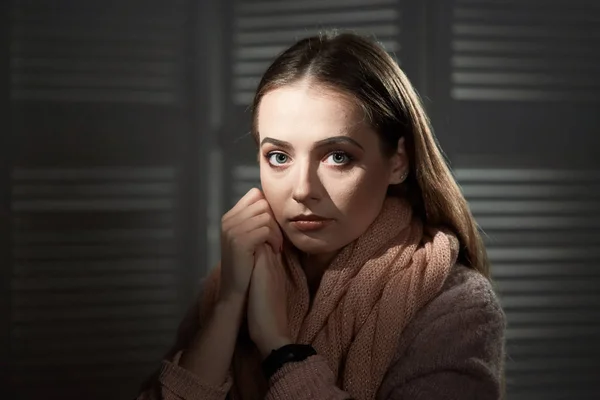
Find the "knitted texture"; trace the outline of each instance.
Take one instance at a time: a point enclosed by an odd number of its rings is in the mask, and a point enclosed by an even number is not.
[[[343,249],[324,273],[312,306],[306,277],[295,252],[285,250],[286,284],[289,322],[292,339],[295,343],[312,344],[320,356],[324,357],[333,372],[337,385],[357,400],[374,398],[393,357],[402,332],[417,312],[437,295],[457,258],[459,244],[455,236],[442,230],[425,230],[419,219],[413,217],[409,204],[401,198],[387,198],[380,214],[363,235]],[[269,385],[260,374],[260,359],[258,351],[249,339],[246,326],[242,331],[234,354],[232,398],[244,400],[264,399]],[[218,294],[220,271],[217,267],[207,280],[200,308],[200,317],[203,321],[213,308]]]

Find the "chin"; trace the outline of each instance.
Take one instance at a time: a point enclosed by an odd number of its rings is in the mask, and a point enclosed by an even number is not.
[[[324,254],[334,252],[340,249],[344,245],[340,245],[337,241],[332,240],[326,236],[321,236],[313,234],[307,234],[300,232],[295,232],[291,234],[286,235],[290,241],[296,248],[302,252],[310,254]]]

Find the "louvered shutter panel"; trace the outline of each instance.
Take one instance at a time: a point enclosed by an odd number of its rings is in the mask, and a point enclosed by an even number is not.
[[[228,207],[232,205],[251,188],[259,185],[258,169],[256,167],[256,147],[252,139],[247,133],[250,126],[248,107],[251,103],[256,87],[262,75],[276,56],[300,38],[307,37],[329,29],[346,30],[373,36],[394,56],[400,58],[401,0],[382,0],[316,1],[312,0],[292,1],[263,1],[239,0],[233,2],[232,28],[230,40],[232,51],[230,58],[232,83],[229,89],[229,115],[234,116],[226,126],[221,145],[229,150],[224,167],[231,179],[231,185],[224,189]]]
[[[142,381],[159,366],[161,357],[174,340],[174,334],[191,294],[190,269],[199,266],[182,264],[189,260],[188,236],[194,232],[189,218],[197,215],[187,199],[198,187],[189,185],[189,158],[198,158],[200,149],[190,150],[190,138],[199,133],[192,131],[189,77],[186,65],[189,19],[188,1],[136,0],[96,2],[68,0],[50,3],[40,0],[14,0],[10,12],[10,83],[13,135],[10,181],[11,204],[10,343],[8,386],[6,398],[19,399],[57,398],[66,399],[129,399],[135,396]]]
[[[600,92],[598,85],[600,51],[598,45],[600,10],[593,1],[536,1],[440,0],[435,3],[433,33],[435,51],[429,55],[434,64],[431,89],[433,122],[441,142],[452,160],[458,180],[486,237],[495,283],[508,319],[506,372],[509,399],[529,399],[598,398],[600,391],[597,381],[600,325],[600,273],[598,240],[600,216],[600,167],[591,150],[598,147],[597,108]]]
[[[600,323],[600,277],[598,231],[600,220],[600,171],[580,171],[551,169],[465,168],[455,171],[475,216],[485,232],[495,284],[508,319],[507,342],[508,359],[506,365],[509,399],[527,399],[598,398],[597,376],[600,365],[597,356],[599,348]]]

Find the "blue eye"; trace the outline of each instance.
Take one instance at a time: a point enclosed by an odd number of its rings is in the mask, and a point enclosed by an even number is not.
[[[267,155],[267,156],[269,163],[275,166],[279,166],[284,164],[288,161],[289,157],[286,154],[278,152],[272,152]]]
[[[345,165],[349,163],[352,159],[348,154],[344,152],[338,151],[339,152],[334,152],[328,155],[327,159],[329,164],[340,165]]]

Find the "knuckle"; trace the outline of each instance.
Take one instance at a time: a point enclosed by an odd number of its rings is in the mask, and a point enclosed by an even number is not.
[[[269,206],[268,202],[264,199],[262,199],[257,202],[257,206],[261,212],[266,212],[269,210]]]
[[[259,188],[253,187],[255,188],[252,188],[247,192],[246,196],[251,199],[258,199],[263,197],[262,194],[262,193]]]
[[[267,224],[269,222],[270,218],[269,214],[265,213],[262,213],[258,216],[260,223]]]
[[[256,195],[261,193],[259,189],[255,187],[254,187],[250,189],[247,193],[252,195]]]

